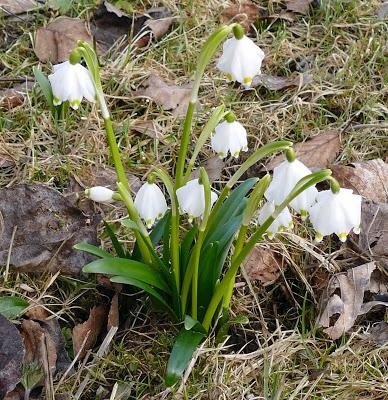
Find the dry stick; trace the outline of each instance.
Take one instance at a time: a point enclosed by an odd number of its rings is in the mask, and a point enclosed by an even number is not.
[[[46,334],[44,334],[41,343],[40,343],[43,355],[43,366],[45,377],[45,398],[48,400],[55,400],[53,384],[53,379],[52,372],[48,357],[49,357],[48,350]]]
[[[118,329],[118,327],[112,327],[109,331],[103,342],[100,347],[94,359],[100,358],[105,354],[108,349],[111,342]],[[88,373],[83,381],[74,397],[75,400],[78,400],[81,396],[90,379],[91,374],[89,373]]]
[[[11,238],[9,249],[7,257],[6,268],[4,274],[4,282],[7,282],[9,273],[9,269],[11,256],[13,244],[17,228],[17,226],[14,226]]]

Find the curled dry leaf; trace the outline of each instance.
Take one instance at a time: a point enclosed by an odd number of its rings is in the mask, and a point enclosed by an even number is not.
[[[208,175],[210,183],[212,183],[215,181],[219,180],[221,178],[222,172],[225,166],[225,162],[219,157],[218,156],[214,156],[209,159],[200,165],[200,167],[204,167]],[[190,176],[190,179],[198,179],[200,174],[199,168],[198,168],[192,172]]]
[[[0,154],[0,168],[7,168],[14,167],[16,164],[16,162],[14,158],[6,154]]]
[[[90,314],[88,320],[81,324],[76,325],[73,329],[72,336],[74,354],[78,354],[80,352],[79,358],[81,359],[85,357],[87,351],[93,348],[98,338],[105,326],[107,318],[105,307],[103,305],[99,305],[94,307],[90,310]],[[85,340],[85,344],[83,344]]]
[[[226,24],[237,22],[241,24],[245,29],[248,32],[252,30],[252,24],[254,24],[258,18],[260,14],[260,7],[256,4],[250,1],[244,1],[240,3],[226,8],[222,12],[221,17],[221,21]]]
[[[373,259],[388,271],[388,204],[384,203],[378,203],[366,200],[368,201],[363,201],[362,205],[361,232],[358,238],[358,247],[364,252],[371,255]]]
[[[22,372],[22,366],[24,354],[23,340],[16,327],[6,318],[0,314],[0,400],[6,395],[6,393],[13,390],[20,380]]]
[[[86,263],[90,262],[93,258],[83,252],[74,250],[73,246],[82,241],[98,245],[97,234],[97,227],[100,221],[100,217],[96,215],[88,217],[68,199],[52,188],[38,184],[22,184],[11,187],[0,189],[0,213],[4,222],[0,235],[0,264],[6,265],[10,247],[11,247],[10,267],[19,271],[36,273],[45,272],[55,272],[59,270],[65,274],[78,274]]]
[[[32,10],[38,7],[39,7],[39,5],[37,1],[33,0],[0,0],[0,15],[3,14],[7,15],[18,14],[24,13]]]
[[[388,322],[384,321],[381,321],[373,326],[369,331],[369,333],[374,343],[379,346],[382,346],[388,343]]]
[[[322,307],[322,311],[318,318],[317,323],[317,327],[323,327],[326,334],[334,340],[338,339],[346,332],[352,328],[358,316],[366,313],[375,306],[380,305],[388,306],[388,303],[380,301],[372,301],[364,303],[364,296],[367,291],[373,292],[376,288],[376,284],[371,278],[372,272],[376,269],[376,265],[372,262],[348,270],[347,273],[336,274],[330,281],[327,289],[322,296],[321,301]],[[336,315],[339,315],[338,319],[332,324],[331,318]],[[339,289],[341,294],[339,296],[334,292]]]
[[[152,138],[157,138],[155,139],[161,140],[163,139],[163,135],[160,127],[156,121],[140,120],[136,120],[130,125],[131,130],[135,131],[139,133],[144,134]]]
[[[174,19],[171,15],[171,11],[164,7],[151,9],[147,11],[144,15],[134,16],[129,16],[124,12],[117,8],[107,1],[104,1],[95,12],[92,25],[92,32],[96,39],[102,46],[106,50],[110,48],[116,41],[122,37],[129,35],[135,38],[136,47],[144,47],[149,42],[152,37],[158,39],[168,32]]]
[[[333,175],[339,182],[341,186],[351,189],[365,198],[377,202],[388,202],[388,164],[380,159],[365,161],[367,162],[354,163],[349,166],[337,165],[332,166]]]
[[[296,152],[298,160],[304,163],[308,168],[315,169],[325,168],[334,161],[340,149],[341,144],[339,131],[333,130],[332,131],[324,132],[319,134],[306,142],[296,144],[294,148]],[[277,156],[266,165],[266,169],[271,170],[280,164],[285,159],[284,155]]]
[[[255,246],[251,252],[248,256],[244,263],[244,267],[247,274],[251,280],[257,280],[261,282],[264,286],[271,284],[277,280],[280,275],[281,259],[277,254],[270,249],[261,247]]]
[[[286,3],[287,10],[303,14],[306,14],[309,10],[310,4],[314,1],[312,0],[287,0]]]
[[[55,64],[68,60],[70,52],[76,47],[78,40],[82,40],[87,42],[92,43],[92,39],[86,28],[84,21],[80,19],[61,16],[43,28],[39,28],[36,33],[35,40],[35,52],[38,58],[42,62],[46,62],[50,61]]]
[[[155,74],[151,74],[140,89],[137,91],[136,95],[150,98],[157,104],[161,106],[166,110],[170,110],[174,116],[184,116],[186,112],[191,96],[191,87],[187,86],[179,86],[169,82],[167,82]]]
[[[301,74],[297,74],[297,76],[291,77],[272,76],[265,74],[261,74],[254,77],[252,83],[252,87],[263,86],[270,90],[276,91],[291,87],[302,87],[312,82],[313,80],[311,73],[307,72]]]
[[[119,325],[119,297],[117,293],[116,293],[112,299],[108,316],[107,325],[107,331],[108,331],[113,327],[118,327]]]
[[[33,86],[33,82],[29,81],[24,82],[26,83],[21,83],[13,86],[12,88],[0,90],[0,108],[5,110],[9,110],[13,108],[17,107],[23,104],[27,93]]]

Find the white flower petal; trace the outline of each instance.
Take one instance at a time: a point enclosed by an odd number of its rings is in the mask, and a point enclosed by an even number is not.
[[[292,227],[292,217],[287,207],[286,206],[278,216],[267,229],[267,233],[270,238],[274,236],[278,232]],[[263,225],[266,220],[274,213],[275,209],[275,205],[272,201],[264,204],[264,205],[259,212],[258,219],[259,225]]]
[[[85,190],[85,194],[92,200],[96,202],[109,202],[113,201],[113,196],[114,192],[108,188],[100,186],[96,186]]]
[[[238,156],[241,151],[247,151],[247,133],[244,127],[239,122],[235,121],[232,122],[224,121],[218,125],[215,129],[215,133],[211,139],[211,143],[213,150],[223,158],[227,156],[229,152],[233,156]]]

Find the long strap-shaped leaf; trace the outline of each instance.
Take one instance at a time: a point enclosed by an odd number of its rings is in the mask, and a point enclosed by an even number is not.
[[[177,319],[176,314],[167,302],[165,298],[155,289],[151,286],[144,282],[133,278],[122,276],[113,276],[110,280],[115,283],[119,283],[131,285],[139,288],[143,290],[162,304],[171,315],[173,318]]]
[[[106,258],[94,261],[86,265],[83,269],[84,272],[89,273],[99,273],[111,275],[118,275],[139,280],[162,290],[167,293],[172,293],[170,288],[164,279],[161,273],[148,265],[137,261],[118,258]]]
[[[111,258],[114,256],[113,255],[102,249],[94,245],[84,242],[80,242],[73,246],[74,249],[86,252],[102,258]]]

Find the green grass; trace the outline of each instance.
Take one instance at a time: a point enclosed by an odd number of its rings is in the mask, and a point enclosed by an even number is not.
[[[227,84],[212,63],[206,71],[200,94],[202,109],[197,118],[195,134],[199,133],[212,109],[223,101],[233,109],[239,121],[247,127],[251,148],[283,138],[298,142],[324,131],[342,128],[352,119],[350,126],[343,132],[341,151],[336,160],[344,164],[386,156],[387,145],[386,98],[387,93],[386,40],[388,29],[386,22],[376,19],[379,0],[355,0],[350,2],[328,1],[305,16],[298,16],[294,22],[261,20],[256,31],[257,41],[267,54],[263,73],[286,76],[299,71],[298,65],[305,63],[313,77],[313,83],[300,89],[292,88],[276,92],[261,88],[243,92]],[[362,319],[352,334],[334,343],[314,328],[319,293],[310,270],[331,273],[310,254],[304,251],[289,236],[275,239],[270,246],[283,256],[284,273],[275,284],[265,288],[253,282],[252,291],[242,277],[232,304],[232,314],[245,314],[251,323],[232,327],[231,338],[224,346],[216,345],[212,337],[199,352],[197,363],[175,397],[186,399],[270,399],[385,399],[388,388],[387,347],[377,348],[362,333],[374,322],[385,317],[382,313]],[[123,66],[126,54],[114,49],[112,59],[104,60],[103,79],[124,159],[131,173],[140,178],[156,163],[170,169],[178,148],[181,123],[157,105],[134,96],[136,90],[152,71],[181,84],[190,83],[194,71],[199,49],[208,34],[218,25],[222,8],[231,3],[224,1],[168,1],[164,2],[179,18],[171,32],[160,41],[130,57],[129,62]],[[0,186],[29,182],[42,182],[66,192],[73,175],[86,186],[98,165],[111,165],[103,128],[96,109],[84,102],[79,112],[70,112],[64,122],[54,122],[40,92],[36,89],[31,92],[23,105],[8,111],[0,110],[0,149],[17,160],[16,167],[0,169]],[[122,316],[126,329],[120,332],[107,355],[100,359],[90,358],[85,367],[78,367],[57,389],[59,393],[75,393],[88,371],[92,371],[92,377],[81,399],[95,399],[98,388],[103,388],[101,398],[108,398],[115,382],[129,384],[132,399],[174,398],[164,390],[163,377],[166,362],[176,329],[159,315],[152,312],[146,300],[122,295]],[[1,283],[0,294],[16,293],[36,299],[40,296],[50,310],[63,318],[61,325],[66,328],[87,317],[87,310],[98,301],[106,301],[113,293],[82,276],[78,281],[59,278],[46,290],[50,276],[35,277],[11,272],[8,282]],[[27,25],[2,19],[0,79],[32,77],[32,67],[39,65],[32,46],[33,31],[59,14],[44,7]],[[160,123],[168,142],[167,146],[128,129],[129,122],[140,117]],[[73,3],[66,16],[88,18],[92,15],[94,0]],[[136,12],[141,12],[158,3],[144,1],[130,2]],[[297,224],[298,232],[310,247],[311,234],[303,225]],[[321,250],[338,250],[338,244],[334,239],[323,244]],[[278,12],[281,3],[263,1],[258,4],[266,10],[269,4]],[[238,163],[232,160],[220,181],[225,180]],[[204,160],[213,154],[206,146],[199,157]],[[108,220],[116,220],[118,211],[112,208],[107,215]],[[334,268],[341,269],[341,259],[337,253]],[[22,284],[31,286],[32,292],[25,292]],[[305,281],[313,287],[313,293],[306,288]],[[48,66],[41,66],[44,72],[49,73]],[[104,245],[109,247],[107,238],[103,238]],[[11,84],[3,81],[2,88]]]

